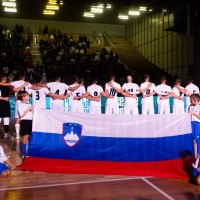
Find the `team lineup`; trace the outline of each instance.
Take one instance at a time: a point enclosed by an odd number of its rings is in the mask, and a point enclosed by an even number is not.
[[[192,79],[188,79],[188,84],[185,88],[181,86],[181,81],[177,79],[173,88],[166,84],[166,78],[161,76],[161,83],[157,86],[153,83],[150,82],[150,76],[147,74],[144,75],[144,81],[140,86],[132,81],[133,79],[131,75],[127,75],[127,82],[121,87],[120,83],[115,82],[115,75],[110,76],[110,81],[105,84],[105,91],[101,86],[97,84],[97,80],[93,78],[93,83],[85,89],[85,86],[80,81],[78,76],[74,76],[74,80],[73,84],[69,85],[61,82],[61,77],[58,75],[55,76],[55,81],[48,83],[41,83],[41,77],[39,76],[35,78],[36,83],[33,85],[25,81],[25,76],[21,74],[18,81],[11,82],[7,82],[7,76],[2,74],[0,85],[0,108],[1,106],[0,118],[4,123],[4,137],[5,139],[9,137],[9,125],[11,113],[9,98],[10,86],[15,93],[15,125],[16,139],[19,140],[22,136],[22,159],[24,159],[27,153],[30,136],[32,132],[32,124],[34,107],[42,109],[46,109],[46,97],[47,95],[51,97],[51,109],[57,111],[64,111],[64,100],[69,97],[70,101],[70,112],[79,113],[84,113],[84,108],[82,99],[87,98],[90,102],[89,113],[96,114],[101,114],[101,98],[103,95],[106,99],[106,105],[105,114],[119,114],[119,109],[118,94],[123,95],[125,100],[124,105],[124,115],[138,115],[137,95],[142,94],[142,115],[154,114],[154,95],[157,95],[158,107],[158,114],[170,114],[170,105],[169,98],[174,97],[173,109],[173,113],[185,113],[184,102],[184,96],[186,96],[186,110],[191,116],[195,159],[199,159],[200,150],[199,139],[200,122],[199,89],[194,83]],[[32,95],[32,104],[29,103],[30,97]]]

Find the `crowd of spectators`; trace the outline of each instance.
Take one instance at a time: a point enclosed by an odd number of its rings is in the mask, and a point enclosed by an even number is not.
[[[34,76],[39,74],[42,75],[44,81],[52,81],[54,74],[60,73],[62,76],[62,81],[71,84],[74,75],[78,75],[84,82],[85,86],[89,85],[93,77],[96,77],[100,85],[104,86],[111,74],[115,74],[117,81],[122,85],[126,80],[126,76],[129,72],[125,67],[125,66],[120,60],[117,53],[112,48],[109,52],[105,48],[89,54],[90,40],[84,35],[67,35],[66,33],[62,33],[58,31],[54,33],[48,33],[48,28],[46,25],[43,32],[43,36],[39,43],[42,62],[42,67],[37,65],[33,65],[31,54],[31,46],[32,36],[31,35],[24,34],[24,29],[22,25],[16,25],[11,31],[4,25],[0,24],[0,74],[4,73],[8,75],[8,79],[10,82],[18,79],[17,74],[23,71],[26,75],[26,80],[34,84]],[[170,79],[171,77],[162,70],[155,66],[149,73],[152,74],[152,81],[157,80],[159,76],[164,75]],[[143,78],[141,74],[134,73],[136,82],[141,82]]]
[[[69,37],[65,34],[61,36],[59,32],[55,35],[49,35],[49,39],[45,41],[43,38],[40,42],[40,50],[45,71],[47,75],[47,79],[50,80],[54,76],[52,72],[61,73],[64,81],[70,84],[72,79],[74,75],[78,75],[83,79],[86,86],[91,83],[92,77],[96,77],[99,81],[99,84],[105,84],[107,78],[113,73],[115,73],[117,78],[121,79],[126,74],[126,70],[124,64],[119,62],[118,56],[116,52],[112,50],[109,52],[104,48],[100,51],[98,50],[93,53],[88,53],[88,49],[90,48],[90,42],[86,36],[79,36],[77,40],[73,35],[69,36]]]
[[[27,79],[30,80],[30,70],[33,66],[32,67],[31,49],[30,51],[31,45],[31,38],[28,36],[24,36],[24,29],[22,25],[16,25],[13,29],[9,29],[9,28],[2,24],[0,24],[0,74],[4,73],[8,75],[9,79],[9,81],[12,81],[18,78],[17,74],[21,71],[25,72],[27,76]]]

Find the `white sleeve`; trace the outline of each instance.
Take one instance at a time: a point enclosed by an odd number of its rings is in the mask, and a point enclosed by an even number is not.
[[[125,88],[126,84],[123,84],[122,89],[126,90],[126,86]]]
[[[86,87],[82,86],[82,93],[85,94],[86,92],[85,88]]]
[[[11,85],[16,88],[17,86],[17,81],[13,81],[15,82],[11,82]]]
[[[65,85],[65,90],[68,90],[69,88],[69,87],[66,83]]]
[[[106,83],[105,85],[105,89],[108,90],[110,89],[110,86]]]
[[[49,94],[50,92],[48,88],[43,88],[43,89],[45,93],[45,94]]]
[[[137,90],[139,90],[139,86],[136,84],[135,86],[136,90],[135,94],[139,94],[141,93]]]

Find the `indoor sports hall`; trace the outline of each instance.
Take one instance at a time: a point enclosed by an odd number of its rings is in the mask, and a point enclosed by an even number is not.
[[[200,199],[200,170],[199,166],[200,156],[200,91],[200,0],[133,0],[86,0],[82,1],[62,0],[36,0],[32,1],[16,0],[0,0],[0,200],[60,200],[64,199],[105,200],[195,200]]]

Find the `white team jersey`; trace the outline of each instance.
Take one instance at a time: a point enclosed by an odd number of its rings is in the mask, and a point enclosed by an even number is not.
[[[199,115],[200,115],[200,105],[196,106],[194,106],[190,105],[188,109],[189,112],[194,112]],[[200,122],[200,120],[196,117],[192,115],[191,120],[192,121]]]
[[[74,100],[73,98],[76,96],[81,96],[86,93],[85,87],[84,86],[80,86],[80,87],[73,91],[70,91],[71,104],[75,103],[73,102],[78,102],[82,100]],[[72,88],[76,86],[78,86],[78,84],[73,84],[68,87],[72,87]]]
[[[32,95],[32,103],[34,107],[36,107],[44,109],[46,108],[46,95],[48,95],[50,91],[46,88],[42,88],[38,90],[35,90],[31,89],[27,92]]]
[[[5,154],[2,146],[0,146],[0,163],[4,163],[7,159],[8,160],[7,156]]]
[[[132,95],[135,95],[141,93],[137,90],[139,90],[139,86],[137,84],[133,83],[124,83],[122,87],[125,91],[126,92]],[[125,104],[134,103],[136,103],[136,98],[129,97],[125,97]]]
[[[20,80],[12,82],[11,81],[11,85],[15,88],[18,88],[22,86],[25,82],[24,80]],[[33,85],[29,84],[28,85],[24,87],[21,91],[25,91],[28,92],[29,88]],[[17,96],[17,92],[15,92],[15,98]]]
[[[199,90],[198,86],[194,85],[196,84],[191,83],[187,85],[186,88],[187,92],[191,94],[199,94]],[[187,96],[186,101],[188,106],[189,104],[190,106],[190,97]]]
[[[113,96],[115,98],[108,98],[107,100],[107,104],[109,102],[113,102],[114,101],[118,103],[117,95],[118,93],[116,90],[111,87],[106,83],[105,85],[105,89],[108,90],[108,94],[109,96]],[[116,83],[117,82],[112,82],[113,86],[119,89],[121,89],[121,88],[120,84]]]
[[[142,103],[153,103],[153,96],[148,97],[142,98]],[[155,91],[155,87],[156,88],[154,83],[152,83],[152,86],[144,93],[142,94],[149,94]],[[142,89],[142,90],[148,87],[148,86],[150,82],[145,82],[140,85],[140,89]]]
[[[87,92],[89,92],[91,96],[97,96],[101,95],[102,91],[103,93],[103,88],[101,86],[94,84],[93,84],[89,86],[88,85]],[[94,105],[99,106],[101,105],[101,101],[97,102],[98,101],[90,101],[90,104]]]
[[[31,106],[32,106],[32,105],[28,103],[24,103],[22,102],[18,104],[18,112],[21,120],[32,120],[33,118],[33,111],[32,110],[28,112],[25,116],[21,118],[21,117],[26,110]]]
[[[184,98],[184,94],[181,92],[175,87],[173,87],[172,91],[176,96],[180,96],[180,97]],[[177,104],[179,104],[181,102],[182,104],[183,100],[180,100],[176,98],[174,98],[174,105]],[[179,86],[181,89],[185,89],[183,87]]]
[[[163,101],[167,101],[165,100],[169,101],[167,99],[161,100],[160,101],[159,97],[165,96],[172,92],[172,91],[171,87],[165,84],[161,84],[157,86],[156,85],[155,91],[158,95],[158,102]]]
[[[68,89],[69,87],[67,84],[58,82],[49,82],[51,83],[47,83],[47,85],[50,90],[50,92],[58,95],[64,95]],[[55,99],[57,100],[52,100],[55,101],[64,101],[61,99]]]

